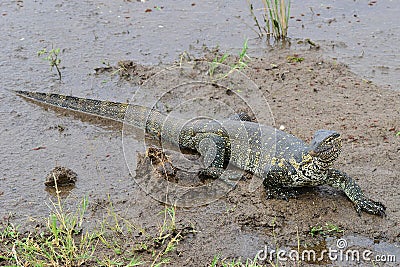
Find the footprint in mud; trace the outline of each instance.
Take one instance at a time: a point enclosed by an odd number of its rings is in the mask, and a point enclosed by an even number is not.
[[[48,187],[55,187],[55,183],[57,183],[57,186],[63,186],[74,185],[77,180],[77,175],[75,172],[68,168],[60,166],[56,166],[47,176],[46,178],[45,185]]]

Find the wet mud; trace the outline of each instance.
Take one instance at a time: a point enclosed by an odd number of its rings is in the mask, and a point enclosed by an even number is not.
[[[323,58],[317,51],[306,51],[296,54],[289,50],[275,50],[268,51],[263,58],[253,58],[243,72],[257,84],[267,100],[275,121],[275,126],[293,134],[306,141],[310,141],[315,130],[322,129],[335,129],[343,135],[343,152],[334,167],[346,172],[356,180],[367,195],[387,205],[387,216],[382,218],[364,213],[358,216],[352,204],[343,193],[325,186],[305,189],[293,200],[267,200],[263,187],[259,187],[253,193],[249,189],[249,179],[241,179],[235,188],[222,197],[208,204],[190,208],[177,208],[176,215],[179,220],[184,222],[183,228],[190,226],[195,230],[179,242],[176,255],[172,255],[174,266],[206,266],[217,253],[228,258],[253,258],[266,246],[272,248],[277,244],[280,248],[288,250],[297,247],[298,241],[303,249],[313,249],[320,251],[336,245],[336,239],[345,238],[350,245],[376,252],[399,253],[399,186],[397,181],[400,170],[398,164],[400,149],[398,132],[400,113],[400,93],[383,89],[354,75],[346,66]],[[119,189],[111,189],[109,193],[114,202],[115,209],[126,219],[138,222],[145,228],[154,226],[154,211],[162,209],[163,205],[148,194],[130,176],[125,166],[121,174],[105,171],[117,163],[124,164],[121,150],[117,149],[111,156],[98,154],[94,157],[104,157],[108,159],[103,165],[104,182],[120,180],[123,184]],[[135,175],[139,177],[146,177],[156,183],[167,178],[172,183],[194,186],[204,183],[195,172],[188,173],[179,169],[179,153],[167,149],[166,153],[158,149],[155,141],[155,147],[148,148],[145,154],[140,155]],[[340,233],[311,236],[310,232],[313,226],[335,225],[341,229]],[[80,115],[62,114],[52,110],[51,115],[62,116],[62,120],[82,122],[85,126],[93,123],[78,119]],[[97,202],[107,202],[107,197],[101,194],[101,188],[96,188],[90,197]],[[201,90],[203,96],[213,96],[220,88],[204,86]],[[79,187],[86,187],[91,182],[87,179],[77,180],[78,191],[73,191],[75,196],[79,196]],[[302,264],[338,264],[326,258],[317,262],[307,261]],[[72,134],[69,126],[60,133],[59,128],[51,130],[62,138],[66,132]],[[92,212],[91,217],[95,218],[101,214],[102,204]],[[117,134],[118,130],[114,128],[108,136],[121,141]],[[151,67],[144,69],[140,76],[147,76],[154,71]],[[237,111],[250,111],[246,105],[237,105]],[[222,91],[221,97],[230,97],[231,92]],[[305,58],[300,62],[293,62],[292,57]],[[100,130],[107,127],[100,124],[93,124]],[[92,156],[88,155],[83,160],[90,163]],[[38,113],[51,112],[39,108]],[[104,146],[108,149],[113,145],[108,142]],[[79,177],[86,173],[78,169]],[[194,155],[190,160],[195,161],[199,158]],[[121,75],[121,79],[130,79],[125,75]],[[202,109],[202,105],[191,108]],[[73,168],[72,162],[66,166]],[[214,56],[202,58],[208,60]],[[355,263],[345,263],[350,266]]]
[[[395,90],[387,90],[355,74],[345,65],[335,60],[327,59],[324,50],[331,45],[339,55],[340,45],[351,52],[352,60],[357,59],[363,48],[352,50],[339,41],[326,45],[326,40],[317,43],[322,45],[320,52],[303,45],[297,50],[282,50],[264,46],[242,71],[258,86],[268,104],[262,114],[253,114],[249,107],[232,99],[232,91],[212,86],[200,87],[192,86],[189,94],[224,101],[237,112],[246,111],[254,118],[263,120],[308,142],[317,129],[334,129],[342,134],[343,152],[334,167],[352,176],[368,196],[385,204],[387,216],[383,218],[363,213],[359,217],[352,204],[343,193],[325,186],[303,190],[297,198],[287,201],[267,200],[262,186],[253,191],[249,190],[250,178],[246,176],[229,192],[211,203],[194,207],[176,207],[177,228],[185,233],[171,256],[171,266],[209,266],[214,256],[219,254],[223,258],[254,258],[260,250],[277,248],[301,250],[313,248],[317,251],[336,247],[338,238],[346,239],[349,247],[397,256],[397,264],[400,259],[400,191],[398,179],[400,175],[400,136],[395,135],[400,131],[400,93]],[[157,141],[146,140],[145,144],[154,146],[152,162],[141,147],[144,142],[129,142],[131,153],[138,159],[137,169],[128,169],[124,152],[127,148],[121,135],[122,124],[99,118],[25,101],[8,91],[2,90],[0,94],[2,155],[0,183],[0,216],[5,221],[11,221],[27,231],[39,225],[46,225],[45,218],[49,212],[49,200],[55,193],[44,185],[46,175],[56,166],[65,166],[79,175],[75,185],[60,190],[65,205],[72,207],[86,195],[91,205],[87,217],[89,222],[100,221],[105,214],[108,203],[112,202],[118,215],[144,228],[151,233],[157,233],[160,220],[156,215],[165,207],[135,182],[138,176],[158,181],[165,180],[166,173],[172,183],[185,186],[197,186],[209,183],[197,176],[199,156],[185,153],[183,161],[180,153],[170,149],[160,152]],[[160,61],[179,61],[177,54],[188,48],[183,43],[210,43],[215,36],[226,39],[230,47],[240,48],[243,41],[242,32],[252,32],[241,21],[235,33],[231,33],[231,17],[210,17],[220,22],[214,32],[208,21],[201,20],[197,26],[214,34],[197,37],[170,18],[171,13],[162,13],[154,9],[154,3],[133,3],[143,12],[133,22],[134,12],[122,8],[115,2],[96,6],[86,2],[82,8],[75,3],[51,4],[42,3],[38,5],[27,2],[21,7],[12,2],[2,5],[6,31],[0,65],[4,78],[1,82],[3,88],[53,92],[113,101],[129,102],[145,81],[169,65],[156,63]],[[330,29],[342,29],[340,13],[335,13],[336,21],[326,22],[330,10],[323,5],[321,13],[314,8],[302,15],[294,13],[295,29],[302,34],[314,24],[320,24],[324,31],[336,34]],[[63,82],[58,82],[46,63],[32,58],[38,50],[54,42],[55,46],[68,44],[63,52]],[[362,53],[361,72],[368,69],[367,77],[383,72],[383,76],[398,72],[398,67],[379,62],[369,71],[368,56]],[[202,115],[207,106],[204,101],[193,105],[181,106],[177,113],[186,118],[193,115]],[[370,266],[370,262],[333,262],[325,258],[318,262],[308,261],[301,263],[305,266],[313,264],[333,266]],[[337,225],[342,231],[338,233],[320,232],[313,237],[310,233],[314,226],[323,227],[327,225]],[[192,7],[189,3],[178,2],[186,9],[202,8],[199,16],[214,13],[200,3]],[[179,40],[178,44],[172,48],[158,42],[160,33],[168,35],[169,40]],[[172,107],[164,105],[157,108],[171,114],[179,99],[166,95],[166,99],[172,103]],[[230,116],[232,110],[213,109],[209,112],[221,119]],[[216,57],[215,53],[199,58],[205,51],[199,48],[196,58],[211,61]],[[229,16],[232,7],[220,3],[217,8]],[[78,8],[87,11],[81,18],[70,19]],[[67,40],[63,33],[67,21],[72,24]],[[139,233],[125,237],[126,245],[135,238],[140,241]],[[151,38],[144,38],[148,32],[132,32],[131,27],[152,32]],[[59,15],[57,20],[43,16],[55,12]],[[385,59],[397,56],[390,47]],[[396,266],[396,262],[384,264],[376,262],[374,266]],[[294,266],[294,262],[283,262],[282,266]],[[186,15],[182,8],[171,11]],[[351,23],[356,24],[359,18],[353,15]],[[240,6],[243,18],[249,14]],[[109,22],[121,19],[125,22],[113,24]],[[118,37],[117,44],[106,41]],[[144,258],[148,252],[137,250]],[[305,58],[300,63],[292,58]],[[129,1],[124,1],[123,5],[134,5]],[[364,24],[368,18],[360,17]],[[154,10],[146,13],[147,7]],[[166,160],[167,168],[162,167]],[[81,43],[90,44],[88,48]]]
[[[185,263],[196,265],[218,252],[226,257],[252,258],[267,245],[273,248],[275,244],[288,250],[295,247],[299,241],[303,249],[314,249],[318,252],[329,248],[336,248],[336,241],[340,238],[347,240],[350,247],[395,255],[399,255],[399,190],[397,181],[400,170],[398,164],[400,149],[397,133],[400,121],[400,93],[389,91],[357,77],[344,65],[324,58],[319,53],[305,51],[295,55],[287,50],[271,50],[264,58],[254,58],[244,72],[259,85],[267,99],[275,119],[275,127],[280,128],[309,142],[315,130],[322,129],[335,129],[343,135],[343,152],[334,167],[346,172],[357,181],[366,194],[376,200],[383,202],[387,207],[387,216],[383,218],[364,213],[358,216],[352,204],[343,193],[331,188],[324,186],[302,190],[298,198],[287,201],[267,200],[262,186],[254,192],[249,192],[249,180],[241,179],[236,188],[217,201],[204,207],[177,210],[178,214],[192,222],[199,231],[191,240],[182,241],[178,258],[185,259]],[[341,229],[340,233],[324,235],[311,236],[310,232],[313,226],[336,225]],[[335,265],[340,263],[326,259],[316,262],[309,261],[307,264]],[[289,59],[294,56],[303,57],[304,61],[294,63]],[[374,263],[380,266],[391,266],[391,263]],[[346,266],[358,265],[354,262],[345,262]],[[205,91],[205,95],[214,93]],[[196,247],[202,248],[193,252]]]

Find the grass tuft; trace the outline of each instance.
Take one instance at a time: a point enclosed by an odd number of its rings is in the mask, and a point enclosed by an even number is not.
[[[215,255],[210,265],[208,266],[213,267],[263,267],[266,265],[262,265],[258,263],[257,264],[257,259],[246,259],[246,261],[242,261],[241,259],[230,259],[232,260],[224,259],[220,259],[220,257],[219,255]]]
[[[232,73],[237,70],[241,70],[247,67],[248,62],[250,58],[247,53],[248,49],[248,39],[245,39],[241,50],[238,55],[237,59],[231,64],[230,65],[230,70],[226,73],[220,73],[216,76],[216,71],[219,65],[221,64],[225,64],[229,61],[230,57],[228,53],[223,54],[221,57],[216,56],[210,64],[210,69],[209,67],[208,73],[212,78],[217,80],[219,79],[223,79],[227,77]]]
[[[285,0],[264,0],[268,7],[270,24],[272,29],[273,36],[278,40],[287,38],[288,25],[288,21],[290,14],[290,0],[289,0],[287,4],[286,5]]]
[[[47,218],[46,230],[42,232],[30,233],[23,235],[18,231],[18,228],[9,223],[4,227],[0,233],[0,241],[5,247],[0,248],[2,252],[12,245],[11,251],[8,250],[7,256],[1,258],[20,266],[80,266],[92,258],[96,245],[95,235],[87,232],[83,233],[82,228],[83,218],[88,204],[87,197],[82,200],[79,207],[74,213],[64,211],[60,198],[58,189],[56,184],[57,203],[52,202],[53,210],[48,219]]]
[[[182,231],[178,231],[176,225],[176,210],[174,206],[169,207],[167,206],[159,213],[165,216],[164,217],[163,223],[159,228],[159,233],[158,237],[153,240],[156,246],[163,247],[157,252],[159,253],[154,253],[155,256],[151,265],[151,267],[158,267],[164,264],[170,263],[170,258],[167,257],[167,254],[175,250],[178,243],[183,237],[182,235]]]
[[[258,30],[259,37],[263,37],[265,33],[269,38],[271,35],[277,40],[284,40],[287,38],[288,30],[288,23],[290,15],[290,0],[261,0],[264,7],[262,17],[263,15],[264,24],[260,23],[254,11],[254,7],[250,0],[247,0],[249,7],[251,15],[255,23]]]
[[[108,195],[108,204],[105,208],[107,213],[103,221],[96,225],[89,231],[83,230],[88,224],[84,217],[85,213],[88,208],[88,200],[85,196],[75,211],[66,210],[61,201],[58,189],[56,184],[57,201],[52,202],[51,213],[47,219],[47,223],[41,228],[36,228],[26,232],[22,232],[8,220],[0,223],[0,266],[53,266],[58,267],[87,266],[150,266],[157,267],[172,263],[171,254],[176,248],[178,244],[187,234],[195,233],[194,228],[176,224],[176,211],[175,207],[166,206],[160,213],[162,217],[158,229],[151,234],[140,227],[123,218],[117,213],[114,205]]]

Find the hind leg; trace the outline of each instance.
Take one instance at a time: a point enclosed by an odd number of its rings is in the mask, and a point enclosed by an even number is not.
[[[216,134],[212,133],[200,133],[195,136],[196,149],[203,157],[203,162],[206,167],[201,171],[200,170],[200,175],[210,177],[216,179],[223,178],[223,180],[230,184],[232,180],[238,180],[242,177],[242,173],[231,170],[225,170],[224,167],[226,151],[226,143],[224,139],[220,136]]]

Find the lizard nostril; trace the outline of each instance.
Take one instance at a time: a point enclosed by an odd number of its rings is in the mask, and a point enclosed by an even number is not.
[[[309,151],[309,156],[310,154],[313,158],[314,157],[318,155],[314,150],[310,150],[312,151]]]

